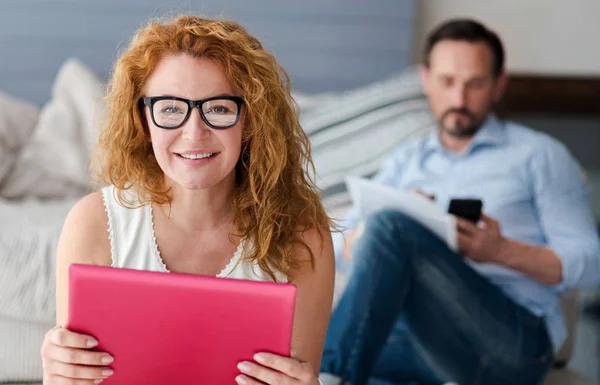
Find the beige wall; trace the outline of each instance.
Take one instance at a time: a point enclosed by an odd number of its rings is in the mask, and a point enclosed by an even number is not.
[[[483,22],[498,33],[503,40],[507,54],[507,67],[511,72],[578,75],[600,75],[600,0],[419,0],[419,11],[416,34],[416,46],[419,51],[415,53],[415,60],[420,62],[420,51],[428,32],[441,22],[452,17],[473,17]]]

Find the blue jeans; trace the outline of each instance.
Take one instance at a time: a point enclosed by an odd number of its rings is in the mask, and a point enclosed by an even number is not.
[[[544,321],[508,298],[501,290],[475,271],[434,234],[410,218],[396,211],[387,210],[375,214],[367,219],[365,233],[355,241],[353,252],[353,268],[345,291],[330,320],[320,372],[333,374],[354,385],[366,384],[369,379],[378,378],[394,384],[439,384],[451,380],[461,385],[540,385],[553,362],[553,350]]]

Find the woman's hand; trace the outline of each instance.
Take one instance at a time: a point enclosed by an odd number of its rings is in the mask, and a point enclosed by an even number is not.
[[[293,358],[285,357],[268,353],[259,353],[254,356],[256,363],[246,361],[238,363],[238,368],[243,374],[236,377],[236,382],[241,385],[259,385],[263,384],[278,385],[319,385],[317,375],[309,363],[301,362]]]
[[[112,369],[105,366],[113,362],[113,358],[108,353],[89,351],[99,343],[92,337],[72,332],[64,328],[57,326],[46,333],[41,351],[44,375],[44,385],[60,384],[77,385],[90,385],[97,384],[114,373]]]

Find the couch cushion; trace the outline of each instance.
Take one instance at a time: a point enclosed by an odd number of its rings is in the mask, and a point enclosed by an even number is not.
[[[570,369],[564,369],[560,370],[552,370],[543,384],[544,385],[594,385],[593,383],[574,371]]]
[[[30,137],[36,123],[39,112],[38,108],[32,104],[14,98],[4,93],[0,92],[0,185],[9,173],[15,162],[20,151]]]
[[[22,320],[4,318],[0,317],[0,357],[0,383],[8,382],[39,381],[42,379],[42,366],[40,352],[41,345],[46,332],[52,327],[52,323],[36,322],[30,322]]]
[[[84,65],[76,59],[68,59],[60,69],[53,86],[51,100],[43,107],[32,136],[20,153],[13,168],[0,189],[0,196],[11,198],[36,197],[43,198],[61,198],[71,196],[81,196],[93,188],[89,172],[89,164],[90,154],[99,134],[98,126],[104,114],[104,109],[101,99],[104,88],[99,79]]]

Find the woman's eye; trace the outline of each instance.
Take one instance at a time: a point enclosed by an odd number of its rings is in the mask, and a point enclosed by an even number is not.
[[[161,111],[164,113],[171,114],[178,113],[182,112],[176,107],[169,107],[165,108]]]
[[[223,114],[229,113],[229,109],[227,107],[223,106],[215,106],[209,110],[210,113]]]

